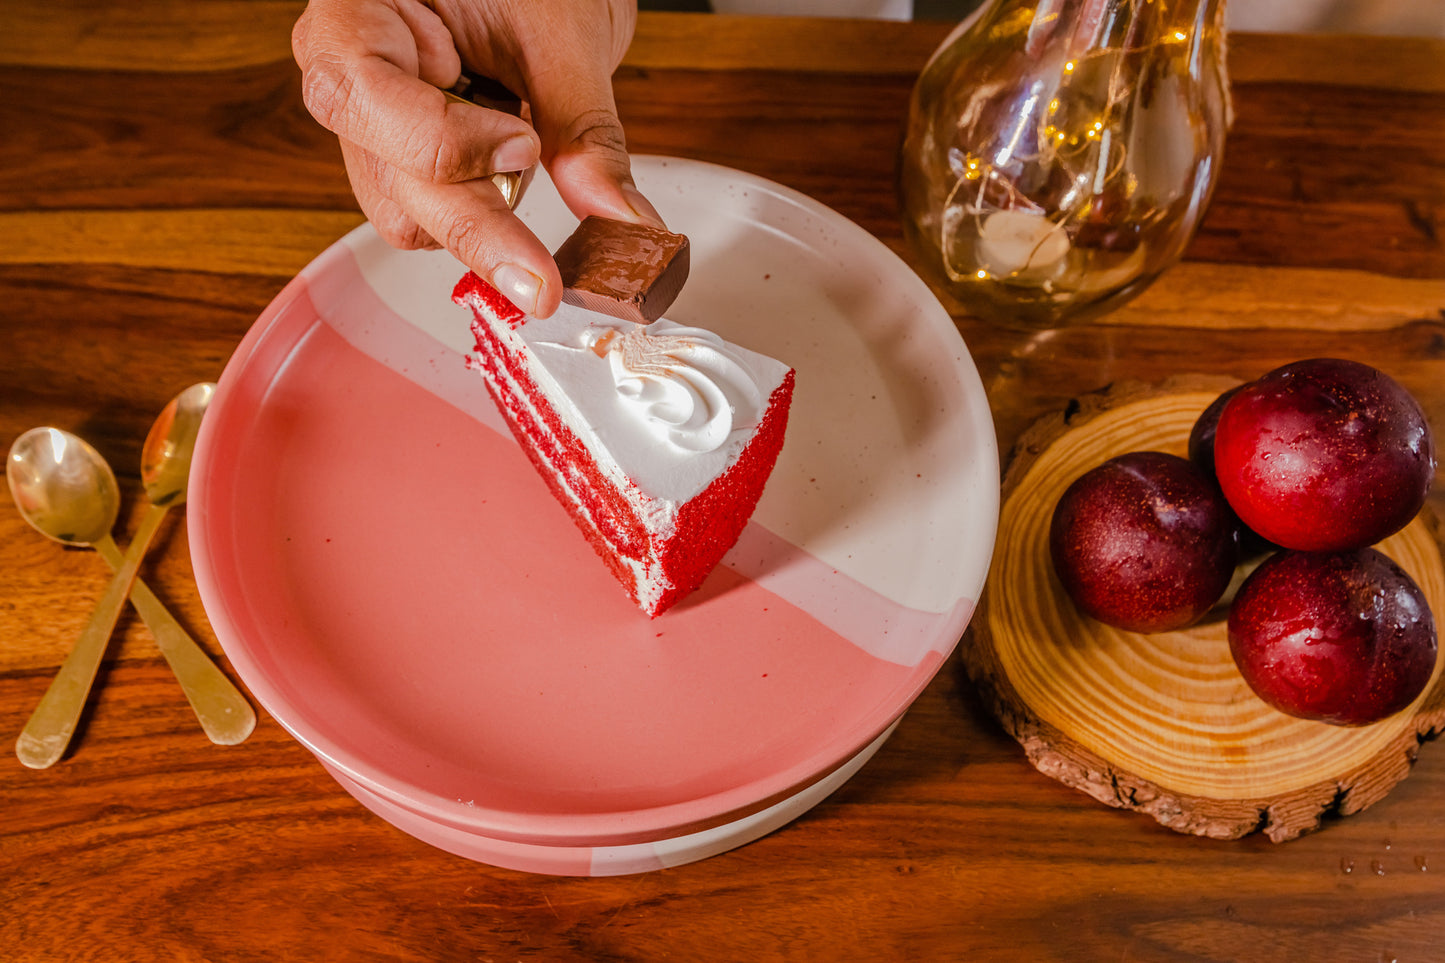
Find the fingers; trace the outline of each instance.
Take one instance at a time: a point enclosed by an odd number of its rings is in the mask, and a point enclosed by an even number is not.
[[[560,304],[560,279],[550,253],[510,210],[489,176],[495,172],[523,170],[543,159],[564,202],[579,218],[592,214],[662,226],[656,210],[636,189],[612,91],[611,74],[630,41],[635,14],[632,0],[509,0],[494,7],[444,7],[447,23],[423,0],[311,0],[293,33],[293,48],[303,72],[303,97],[310,113],[339,136],[357,200],[384,239],[402,248],[444,246],[526,312],[545,318]],[[437,87],[451,84],[461,72],[459,49],[469,52],[467,65],[504,81],[527,99],[532,124],[504,113],[449,101]]]
[[[435,249],[441,247],[387,192],[395,176],[395,170],[355,145],[341,140],[342,154],[354,194],[363,211],[382,239],[392,246],[403,250]]]
[[[638,190],[633,179],[623,131],[615,113],[604,113],[597,108],[587,108],[558,130],[543,134],[548,156],[545,162],[563,200],[579,218],[595,214],[625,221],[664,226],[656,209]]]
[[[636,15],[633,3],[616,0],[591,0],[589,12],[581,9],[589,4],[569,5],[562,21],[550,20],[540,12],[517,37],[524,82],[534,124],[542,143],[542,159],[566,205],[579,217],[595,214],[627,221],[663,225],[657,211],[638,191],[633,180],[624,132],[618,117],[610,75],[629,44]]]
[[[417,51],[417,76],[426,83],[441,88],[448,88],[455,84],[461,73],[460,57],[450,32],[430,4],[423,1],[402,0],[393,7],[410,32]]]
[[[512,212],[499,190],[490,180],[474,180],[456,184],[435,184],[396,170],[391,178],[389,196],[415,221],[421,231],[438,242],[480,276],[487,279],[522,311],[542,318],[555,312],[561,298],[561,281],[550,252]]]
[[[445,27],[435,14],[415,0],[356,2],[352,0],[312,0],[293,32],[293,48],[303,72],[303,98],[309,111],[327,128],[391,166],[419,178],[440,183],[455,183],[532,166],[541,148],[536,134],[525,122],[510,115],[448,100],[434,84],[454,82],[460,71],[460,59]]]
[[[342,141],[342,151],[357,200],[383,241],[402,249],[435,249],[443,246],[516,304],[521,310],[542,318],[551,315],[560,303],[561,283],[550,252],[512,212],[496,186],[489,179],[452,184],[435,184],[399,171],[353,144]]]

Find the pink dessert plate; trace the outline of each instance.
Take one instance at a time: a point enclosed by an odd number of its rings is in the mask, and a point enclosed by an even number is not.
[[[400,829],[451,852],[501,866],[580,875],[638,871],[705,857],[758,837],[815,805],[868,759],[960,640],[985,579],[998,517],[998,456],[989,408],[970,355],[946,312],[912,271],[873,236],[807,196],[746,173],[694,161],[638,156],[634,174],[670,225],[692,238],[692,276],[668,315],[794,365],[797,391],[784,448],[761,503],[736,546],[694,595],[652,621],[627,599],[513,442],[469,362],[469,313],[449,300],[464,267],[444,252],[395,252],[364,224],[310,263],[263,312],[226,366],[198,442],[187,513],[200,596],[226,654],[257,700],[361,802]],[[541,175],[517,212],[554,249],[577,223]]]

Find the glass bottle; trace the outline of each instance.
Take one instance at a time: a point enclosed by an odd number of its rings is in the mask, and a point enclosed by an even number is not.
[[[989,0],[937,49],[914,88],[900,162],[899,193],[905,234],[927,273],[978,317],[1016,326],[1047,327],[1098,316],[1136,295],[1181,255],[1205,213],[1219,169],[1230,107],[1224,56],[1223,0]]]

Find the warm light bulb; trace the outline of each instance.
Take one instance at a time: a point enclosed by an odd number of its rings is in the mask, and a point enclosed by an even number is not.
[[[1212,1],[1188,23],[1174,18],[1174,0],[1140,0],[1131,4],[1000,0],[996,15],[951,36],[915,86],[899,181],[905,232],[922,259],[980,317],[1010,325],[1050,325],[1097,316],[1129,298],[1178,256],[1182,243],[1194,230],[1203,205],[1177,201],[1199,197],[1211,184],[1223,136],[1222,5]],[[1096,18],[1102,6],[1111,12],[1107,29]]]

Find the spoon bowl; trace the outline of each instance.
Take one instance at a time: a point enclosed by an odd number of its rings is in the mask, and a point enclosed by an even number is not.
[[[97,450],[75,435],[53,427],[41,427],[25,432],[12,444],[6,464],[6,476],[12,496],[23,518],[38,531],[57,542],[72,546],[90,546],[109,536],[118,518],[120,503],[119,487],[113,471]]]
[[[215,392],[215,384],[200,383],[188,387],[168,403],[150,429],[142,449],[141,475],[147,498],[154,505],[168,508],[185,502],[191,462],[202,418]]]
[[[16,741],[16,753],[23,765],[44,769],[59,760],[70,741],[124,601],[130,596],[175,674],[210,740],[220,744],[236,744],[248,737],[256,722],[252,707],[136,574],[154,535],[169,508],[185,501],[191,457],[202,416],[215,390],[209,383],[187,388],[166,406],[147,436],[142,458],[142,475],[150,505],[128,551],[122,556],[110,533],[118,516],[119,490],[113,473],[99,453],[76,436],[54,428],[35,429],[18,438],[7,461],[7,480],[24,519],[44,535],[68,545],[95,546],[115,573],[88,624]]]

